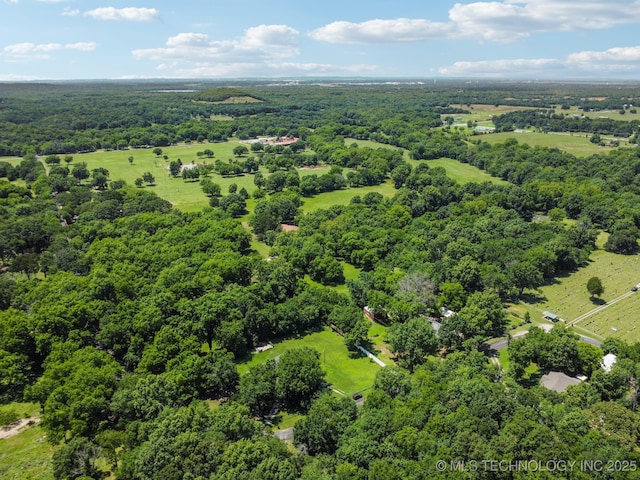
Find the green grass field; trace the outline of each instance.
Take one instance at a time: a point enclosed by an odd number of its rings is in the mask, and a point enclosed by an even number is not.
[[[541,320],[542,312],[547,311],[555,313],[568,322],[598,306],[597,303],[592,302],[586,288],[587,280],[594,276],[601,278],[605,291],[601,299],[608,301],[630,291],[631,287],[640,282],[640,255],[618,255],[599,249],[592,253],[589,264],[568,276],[558,278],[556,283],[541,288],[540,301],[536,303],[523,303],[516,307],[521,313],[528,310],[534,323]],[[575,330],[598,339],[609,337],[618,337],[632,343],[640,340],[640,292],[610,306],[577,324]],[[599,246],[604,243],[607,234],[601,234],[598,241]]]
[[[471,165],[459,162],[457,160],[445,158],[430,160],[408,160],[414,166],[419,163],[426,162],[431,168],[440,167],[444,168],[447,172],[447,176],[459,183],[464,184],[472,182],[480,183],[488,181],[498,185],[506,185],[510,182],[492,176],[485,172]]]
[[[330,192],[319,194],[312,197],[304,197],[302,208],[304,212],[311,212],[328,208],[335,205],[347,205],[354,196],[363,196],[371,192],[377,192],[386,197],[392,197],[397,192],[393,185],[389,180],[380,185],[355,188],[347,188]]]
[[[455,124],[465,123],[471,121],[480,123],[489,122],[494,115],[500,115],[511,112],[531,109],[532,107],[502,105],[473,104],[469,106],[465,105],[452,105],[452,107],[457,107],[469,110],[470,113],[466,114],[450,114],[442,115],[443,118],[448,117],[461,118],[461,120],[456,120]]]
[[[566,115],[578,115],[593,118],[607,118],[618,121],[625,121],[640,120],[640,113],[632,113],[628,110],[626,110],[625,114],[620,114],[618,110],[606,110],[589,112],[585,112],[573,105],[571,108],[567,110],[557,107],[555,111],[556,113]]]
[[[413,160],[409,158],[409,152],[403,149],[403,154],[406,161],[415,168],[417,164],[426,162],[429,167],[441,167],[445,169],[449,177],[459,183],[463,184],[473,182],[481,183],[487,181],[497,184],[508,184],[500,178],[493,177],[485,172],[471,165],[462,163],[456,160],[447,158],[443,158],[431,160]],[[372,141],[364,140],[348,139],[344,140],[347,145],[352,143],[356,143],[361,147],[396,149],[392,147]],[[389,180],[389,187],[394,188]]]
[[[601,154],[607,154],[614,147],[602,147],[590,142],[591,134],[581,133],[570,134],[560,133],[546,133],[528,132],[522,133],[504,132],[502,133],[496,133],[480,135],[473,138],[481,140],[491,144],[502,143],[510,138],[515,138],[519,143],[552,148],[557,148],[577,156],[587,156],[598,153]],[[623,139],[618,139],[621,146],[628,146],[627,142]],[[614,137],[603,137],[606,142]]]
[[[71,166],[75,163],[86,162],[89,170],[100,167],[105,168],[110,172],[109,180],[123,180],[131,185],[146,172],[150,172],[155,177],[156,185],[143,187],[154,192],[159,196],[169,201],[176,207],[183,211],[197,211],[208,205],[209,200],[202,191],[198,181],[185,181],[181,178],[174,178],[170,176],[168,169],[169,163],[173,160],[180,159],[183,164],[198,163],[213,163],[218,159],[224,161],[233,158],[233,148],[238,145],[237,141],[206,144],[184,144],[166,147],[162,147],[162,156],[158,157],[149,149],[137,149],[114,151],[102,151],[73,155],[74,159]],[[244,187],[250,192],[255,189],[252,175],[246,175],[224,178],[213,173],[212,180],[221,186],[222,193],[226,194],[230,184],[236,183],[239,189]],[[197,153],[205,149],[211,149],[214,153],[214,158],[198,158]],[[130,165],[128,161],[129,156],[134,156],[134,161]],[[163,155],[167,155],[168,159],[164,160]]]
[[[4,480],[54,480],[51,460],[56,447],[47,442],[45,433],[39,425],[31,425],[10,438],[0,439],[0,477]],[[39,416],[39,405],[30,403],[19,403],[15,402],[0,407],[2,409],[9,409],[14,410],[23,418]]]
[[[302,337],[286,339],[279,342],[273,342],[275,348],[252,355],[251,359],[239,364],[238,369],[242,375],[253,366],[280,355],[290,348],[310,347],[316,349],[320,354],[320,361],[328,382],[335,388],[349,395],[372,386],[376,374],[381,367],[369,359],[349,352],[344,343],[342,337],[328,328],[321,331],[311,333]]]

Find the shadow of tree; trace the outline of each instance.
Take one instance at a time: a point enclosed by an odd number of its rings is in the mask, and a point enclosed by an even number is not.
[[[520,298],[520,300],[525,303],[532,304],[537,304],[546,302],[549,299],[541,293],[537,292],[529,292],[524,294]]]

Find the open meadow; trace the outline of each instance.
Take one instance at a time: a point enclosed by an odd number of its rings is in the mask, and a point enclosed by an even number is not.
[[[233,158],[233,148],[238,145],[237,141],[206,144],[184,144],[166,147],[162,147],[162,156],[155,156],[152,148],[105,151],[100,151],[83,154],[74,154],[72,163],[86,162],[89,170],[100,167],[108,169],[110,180],[123,180],[131,185],[146,172],[150,172],[155,178],[155,185],[141,187],[151,190],[161,197],[169,201],[176,207],[183,211],[197,211],[208,205],[208,199],[202,191],[198,181],[186,181],[179,177],[175,178],[171,177],[168,168],[171,161],[180,159],[184,165],[195,163],[213,163],[218,159],[224,161]],[[249,191],[255,189],[252,175],[246,175],[224,178],[218,175],[213,174],[214,181],[221,186],[222,192],[226,194],[228,187],[231,183],[236,183],[239,189],[244,187]],[[196,153],[210,148],[214,153],[214,158],[198,157]],[[133,156],[133,163],[129,163],[128,158]]]
[[[640,120],[640,112],[633,113],[629,110],[626,110],[624,114],[620,114],[620,110],[608,110],[590,111],[586,112],[580,109],[576,106],[573,106],[568,109],[562,109],[560,106],[555,109],[556,114],[562,114],[568,116],[574,115],[597,119],[598,118],[606,118],[618,121],[625,121]]]
[[[592,253],[588,265],[569,275],[557,278],[556,282],[551,285],[540,287],[540,294],[531,296],[532,301],[519,304],[513,308],[521,316],[528,310],[533,321],[542,320],[542,311],[548,311],[556,314],[567,323],[599,306],[600,304],[614,299],[629,292],[632,287],[640,282],[640,255],[622,255],[610,253],[600,248]],[[623,339],[631,343],[640,341],[640,292],[627,297],[576,323],[575,327],[576,331],[600,340],[610,336]],[[605,290],[601,298],[592,301],[586,287],[588,279],[595,276],[600,278]],[[601,234],[597,244],[602,246],[607,234]]]
[[[326,328],[321,331],[294,338],[285,339],[279,342],[273,342],[273,348],[259,353],[253,353],[250,359],[238,365],[238,370],[242,374],[249,370],[253,366],[278,356],[289,349],[304,347],[315,348],[320,354],[320,363],[326,374],[326,380],[331,386],[349,396],[356,392],[360,392],[372,386],[376,373],[382,368],[370,359],[357,353],[350,352],[345,345],[342,337],[330,329]]]
[[[472,138],[483,140],[491,145],[505,142],[508,138],[515,138],[519,143],[551,148],[557,148],[577,156],[587,156],[595,154],[601,154],[605,155],[616,147],[600,146],[590,142],[591,134],[583,133],[542,133],[530,131],[525,131],[520,133],[514,132],[489,133],[476,136]],[[629,146],[625,139],[614,138],[619,141],[621,146]],[[614,140],[613,136],[603,136],[604,141]]]
[[[414,168],[419,164],[426,163],[430,168],[441,167],[446,170],[447,176],[459,183],[463,184],[473,182],[481,183],[487,181],[497,184],[508,184],[508,182],[496,177],[492,176],[478,168],[471,165],[459,162],[453,159],[444,158],[429,160],[413,160],[409,158],[409,153],[406,149],[402,149],[405,160]],[[394,149],[394,147],[378,143],[373,141],[363,140],[346,139],[345,144],[356,143],[361,147]]]

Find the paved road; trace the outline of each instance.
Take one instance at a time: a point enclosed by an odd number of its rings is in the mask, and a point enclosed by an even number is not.
[[[488,345],[490,349],[495,351],[503,349],[507,347],[509,342],[508,338],[502,338]],[[599,347],[601,344],[601,342],[597,340],[583,335],[579,335],[579,340],[583,342],[591,344]],[[523,332],[513,336],[512,339],[520,338],[528,332]]]
[[[581,335],[580,336],[580,341],[594,345],[600,347],[602,343],[602,342],[599,341],[592,338]]]
[[[603,304],[577,317],[571,321],[567,323],[568,326],[572,326],[601,311],[607,308],[612,305],[617,303],[633,295],[636,293],[632,291],[628,291],[618,297]]]

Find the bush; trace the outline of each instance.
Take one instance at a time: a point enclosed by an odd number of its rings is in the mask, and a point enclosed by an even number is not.
[[[11,424],[17,421],[20,417],[17,412],[13,409],[4,409],[0,411],[0,426],[6,426]]]

